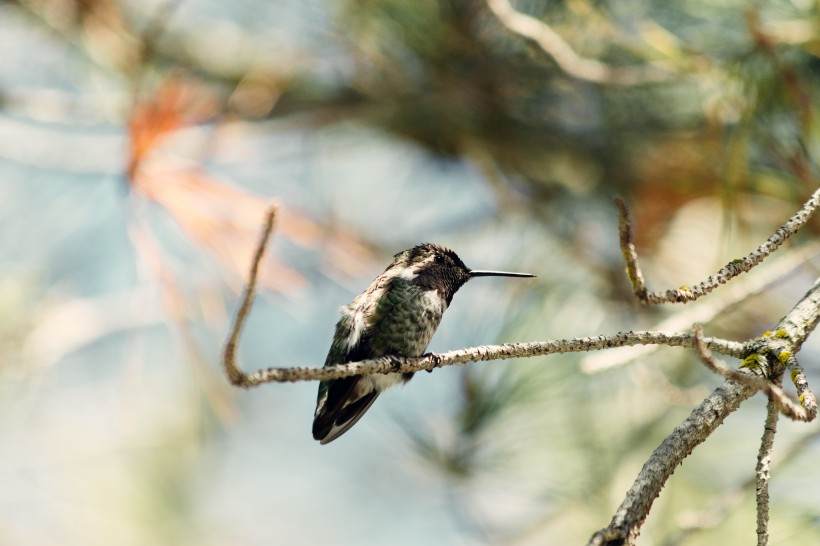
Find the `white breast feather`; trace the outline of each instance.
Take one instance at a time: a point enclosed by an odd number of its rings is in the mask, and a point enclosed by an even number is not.
[[[425,291],[422,297],[425,298],[427,304],[428,304],[432,307],[438,307],[441,315],[447,308],[447,303],[445,299],[440,296],[439,292],[436,289]]]

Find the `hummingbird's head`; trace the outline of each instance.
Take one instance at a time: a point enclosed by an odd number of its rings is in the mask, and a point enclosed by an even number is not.
[[[535,277],[531,274],[494,271],[472,270],[467,267],[454,251],[439,245],[424,243],[394,255],[394,261],[386,270],[392,270],[396,276],[409,280],[426,289],[436,289],[449,305],[455,292],[471,278],[485,276]]]

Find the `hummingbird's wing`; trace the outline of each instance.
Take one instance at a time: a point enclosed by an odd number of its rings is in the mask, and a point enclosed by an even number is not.
[[[381,392],[370,386],[363,388],[367,382],[362,376],[353,376],[329,382],[327,389],[327,397],[324,404],[317,408],[312,430],[314,439],[319,440],[322,445],[326,444],[340,436],[354,425],[364,415]]]
[[[367,379],[362,376],[352,376],[339,379],[320,382],[312,432],[315,439],[325,444],[335,439],[354,425],[374,402],[379,393]],[[333,341],[324,365],[327,366],[366,359],[369,352],[361,335],[362,325],[357,323],[354,317],[356,310],[348,309],[343,310],[343,314],[337,324]]]
[[[392,279],[377,278],[367,293],[363,294],[344,310],[341,318],[337,324],[333,342],[325,362],[325,366],[363,360],[385,354],[384,348],[374,346],[372,331],[387,317],[391,316],[399,299],[390,290]],[[325,444],[335,439],[351,428],[370,407],[383,389],[386,380],[374,380],[371,376],[356,376],[320,382],[312,432],[315,439]],[[389,297],[372,297],[375,290],[386,293]]]

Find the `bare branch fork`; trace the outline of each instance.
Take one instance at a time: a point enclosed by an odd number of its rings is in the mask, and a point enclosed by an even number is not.
[[[747,344],[748,350],[740,370],[733,371],[712,356],[699,327],[694,330],[696,352],[707,367],[726,377],[726,381],[699,405],[684,422],[673,430],[649,458],[608,526],[594,534],[589,541],[590,545],[634,544],[654,500],[676,467],[701,443],[745,400],[761,389],[769,396],[768,411],[756,467],[757,533],[759,546],[768,545],[768,483],[772,449],[778,416],[780,411],[794,420],[811,421],[816,417],[817,404],[795,355],[820,320],[820,278],[808,292],[779,323],[773,333],[769,332]],[[798,213],[782,226],[760,247],[742,259],[733,261],[693,289],[669,290],[662,294],[648,292],[638,262],[628,210],[622,198],[615,200],[621,212],[620,229],[621,248],[627,263],[627,271],[637,297],[646,303],[685,302],[705,295],[721,284],[757,265],[807,222],[820,203],[820,190],[817,190]],[[799,406],[791,401],[780,388],[783,373],[788,367],[797,390]]]
[[[670,433],[648,459],[608,526],[593,535],[588,544],[597,546],[634,543],[655,499],[676,467],[725,420],[724,419],[761,388],[768,393],[778,392],[778,385],[766,385],[782,376],[790,358],[799,350],[803,342],[820,320],[820,278],[800,301],[778,324],[775,332],[749,342],[750,351],[740,371],[733,372],[715,361],[706,364],[716,370],[724,370],[728,378],[692,412],[688,418]],[[808,421],[816,415],[816,404],[811,397],[804,396],[800,401]],[[706,363],[710,355],[704,349],[699,329],[695,329],[696,348]],[[789,405],[772,393],[770,405],[778,409]],[[768,515],[758,509],[758,530],[765,527],[760,521]],[[770,453],[770,445],[766,450],[761,445],[761,453]],[[765,490],[758,481],[758,490]],[[802,413],[793,409],[796,415]]]
[[[739,274],[749,271],[771,254],[806,223],[820,203],[820,189],[818,189],[797,213],[771,235],[763,244],[743,258],[733,260],[704,281],[693,287],[682,287],[661,292],[651,292],[647,289],[639,263],[634,243],[631,216],[623,199],[619,197],[615,199],[620,212],[619,228],[621,249],[626,261],[629,278],[635,295],[644,303],[655,304],[671,302],[689,302],[702,297]]]

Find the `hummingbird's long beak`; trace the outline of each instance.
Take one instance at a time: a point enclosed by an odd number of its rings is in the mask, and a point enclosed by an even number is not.
[[[469,274],[470,278],[477,277],[499,276],[508,277],[536,277],[535,275],[527,273],[511,272],[496,271],[480,270],[471,270]]]

